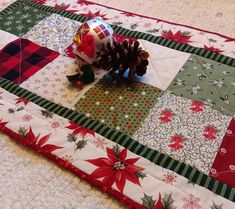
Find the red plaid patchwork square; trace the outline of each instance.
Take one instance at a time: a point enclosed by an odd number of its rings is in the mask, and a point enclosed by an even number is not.
[[[39,70],[59,56],[60,54],[45,47],[40,46],[30,41],[25,39],[20,38],[5,46],[0,52],[0,76],[10,80],[18,84],[23,82]]]

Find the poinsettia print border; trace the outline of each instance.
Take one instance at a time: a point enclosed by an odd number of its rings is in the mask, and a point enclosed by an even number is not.
[[[195,28],[178,24],[172,23],[158,19],[143,16],[124,11],[121,11],[114,8],[111,8],[91,2],[87,1],[78,1],[74,2],[72,1],[64,3],[64,0],[59,0],[55,2],[52,0],[47,0],[43,1],[39,0],[31,0],[36,2],[70,12],[77,14],[83,15],[84,17],[93,18],[97,16],[101,16],[110,24],[120,26],[129,29],[150,34],[172,40],[176,42],[181,43],[188,44],[192,46],[201,48],[235,58],[235,39],[218,34]]]
[[[108,158],[103,158],[105,157],[95,159],[91,159],[85,160],[88,162],[98,167],[98,168],[94,170],[91,174],[92,177],[96,179],[103,178],[102,181],[104,185],[111,186],[115,183],[119,191],[122,192],[125,186],[127,180],[137,185],[141,186],[140,183],[139,178],[147,176],[142,172],[144,169],[140,167],[135,165],[135,163],[141,158],[132,158],[126,159],[127,157],[127,149],[125,148],[121,150],[119,146],[117,145],[111,149],[107,147],[106,149],[107,155]]]
[[[216,155],[218,149],[221,143],[227,127],[232,117],[221,114],[219,111],[212,109],[208,106],[196,101],[176,96],[167,91],[159,98],[158,102],[150,112],[148,116],[133,136],[133,138],[139,142],[161,151],[178,160],[186,163],[194,167],[207,174]]]

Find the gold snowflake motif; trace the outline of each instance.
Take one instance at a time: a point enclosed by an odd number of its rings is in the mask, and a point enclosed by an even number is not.
[[[167,173],[162,175],[164,176],[163,182],[164,181],[166,183],[171,185],[176,182],[176,180],[177,176],[172,172],[167,171]]]

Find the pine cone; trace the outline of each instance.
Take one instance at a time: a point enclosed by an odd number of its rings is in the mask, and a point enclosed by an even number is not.
[[[115,42],[115,40],[112,46],[109,42],[106,47],[104,45],[102,48],[97,54],[97,58],[95,62],[95,64],[98,68],[102,68],[105,70],[110,71],[111,76],[114,76],[115,71],[119,70],[118,71],[118,80],[120,81],[124,78],[123,76],[126,70],[129,69],[128,80],[130,82],[134,81],[135,75],[142,76],[146,73],[148,62],[149,64],[148,60],[149,54],[140,47],[139,46],[139,42],[137,41],[133,42],[129,42],[125,40],[124,42]]]

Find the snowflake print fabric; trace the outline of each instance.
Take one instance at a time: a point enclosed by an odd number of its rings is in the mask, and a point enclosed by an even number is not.
[[[31,27],[32,27],[38,22],[46,17],[50,15],[50,13],[46,12],[30,6],[26,5],[25,4],[20,2],[19,5],[16,6],[11,10],[0,16],[0,29],[16,35],[21,36],[29,31]]]
[[[63,105],[67,107],[73,107],[82,95],[87,91],[94,85],[93,83],[85,86],[84,89],[80,90],[80,91],[75,87],[69,83],[65,75],[66,75],[68,69],[73,70],[77,68],[75,60],[71,58],[61,55],[53,61],[43,68],[42,68],[40,72],[32,76],[27,80],[21,84],[21,86],[50,100]],[[96,82],[104,74],[103,70],[95,70],[96,78]]]
[[[63,54],[65,49],[72,43],[72,40],[77,31],[78,27],[79,27],[80,23],[76,21],[72,21],[69,19],[56,14],[53,14],[48,17],[44,19],[37,24],[26,33],[23,37],[41,45],[53,50],[57,51],[62,54]]]

